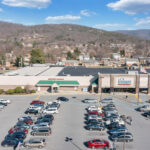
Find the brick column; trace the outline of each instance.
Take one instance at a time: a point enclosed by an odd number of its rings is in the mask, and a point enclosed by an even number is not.
[[[140,93],[139,92],[139,88],[140,80],[140,76],[138,75],[136,75],[135,84],[136,94]]]
[[[150,74],[148,74],[148,94],[150,94]]]
[[[100,73],[98,76],[98,93],[102,93],[102,77]]]
[[[114,77],[111,73],[110,75],[110,92],[113,93],[114,91]]]
[[[91,92],[94,93],[94,88],[92,84],[91,88]]]

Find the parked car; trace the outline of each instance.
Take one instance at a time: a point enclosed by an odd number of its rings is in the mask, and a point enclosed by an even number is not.
[[[30,116],[22,116],[18,118],[18,121],[22,121],[26,119],[32,119],[33,122],[35,120]]]
[[[104,131],[105,130],[105,126],[100,124],[90,124],[86,126],[86,129],[89,130],[93,130]]]
[[[41,148],[45,147],[46,143],[46,140],[43,138],[33,138],[23,143],[23,146],[27,148]]]
[[[101,100],[101,103],[108,103],[106,104],[110,103],[113,103],[113,99],[111,98],[105,98]]]
[[[97,99],[84,99],[83,102],[86,103],[97,103],[98,102]]]
[[[54,116],[51,114],[46,114],[42,116],[39,116],[37,120],[43,119],[47,119],[54,120]]]
[[[109,148],[110,146],[109,142],[105,140],[95,139],[93,140],[91,140],[87,142],[87,146],[90,148]]]
[[[65,97],[58,97],[57,100],[64,101],[65,102],[69,101],[69,99]]]
[[[114,129],[121,127],[124,127],[124,125],[121,125],[117,122],[112,122],[112,123],[107,126],[107,127],[109,130]]]
[[[56,109],[58,108],[50,108],[43,110],[43,112],[41,113],[46,114],[56,114],[60,112]]]
[[[40,104],[44,105],[46,103],[44,101],[36,100],[33,101],[29,104],[33,105],[36,104]]]
[[[0,102],[0,105],[7,106],[9,104],[2,102]]]
[[[0,99],[0,103],[1,102],[9,104],[11,103],[10,100],[2,99]]]
[[[0,104],[0,109],[3,109],[4,107],[4,105]]]
[[[36,115],[40,112],[39,111],[34,109],[30,109],[28,108],[25,112],[25,114],[32,114]]]
[[[107,132],[111,135],[120,134],[121,133],[128,132],[127,128],[125,128],[121,127],[123,128],[118,128],[110,130]]]
[[[87,120],[94,119],[102,120],[102,117],[100,116],[98,116],[94,114],[95,115],[89,115],[87,118]]]
[[[142,112],[146,112],[150,111],[150,105],[143,105],[143,106],[136,108],[136,110]]]
[[[91,111],[87,113],[89,114],[87,115],[95,115],[99,116],[104,117],[104,113],[103,113],[96,111]]]
[[[102,123],[102,120],[95,119],[91,119],[87,121],[87,124],[98,123],[96,124]]]
[[[61,101],[59,100],[53,100],[55,101],[51,101],[47,102],[47,105],[52,105],[50,104],[56,103],[61,104]]]
[[[115,118],[117,119],[112,119],[105,121],[106,126],[107,125],[111,124],[115,122],[119,124],[120,125],[124,125],[125,124],[123,120],[119,118]]]
[[[104,120],[107,121],[108,120],[119,119],[121,117],[117,114],[106,114]]]
[[[23,127],[19,127],[15,128],[11,128],[8,132],[10,134],[14,133],[15,132],[25,132],[23,133],[28,134],[28,129],[27,129]]]
[[[41,123],[33,125],[32,128],[33,130],[43,128],[50,128],[50,125],[46,122],[41,122]]]
[[[45,119],[39,119],[34,123],[37,124],[44,123],[48,123],[50,126],[52,124],[52,120],[48,118],[43,118]]]
[[[11,134],[9,134],[4,138],[7,139],[12,138],[10,139],[14,138],[12,139],[24,140],[26,138],[26,134],[22,131],[17,131],[19,132],[15,132]]]
[[[117,134],[110,136],[110,138],[112,141],[119,142],[132,142],[133,141],[133,137],[131,133],[127,132],[125,132],[123,133]]]
[[[1,146],[6,147],[12,147],[16,146],[19,142],[19,140],[17,139],[4,139],[1,144]]]
[[[88,107],[87,110],[87,111],[91,111],[96,110],[102,111],[101,107],[94,105],[92,105]]]
[[[25,124],[24,122],[20,121],[18,121],[14,127],[14,128],[18,128],[22,127],[28,129],[31,127],[29,124]]]
[[[32,109],[40,111],[45,108],[43,107],[45,106],[41,105],[37,104],[39,105],[35,104],[34,105],[30,105],[29,109]]]
[[[144,117],[150,118],[150,111],[148,112],[146,112],[142,114]]]
[[[36,135],[43,136],[47,136],[51,134],[51,129],[47,128],[42,128],[44,129],[39,128],[41,129],[33,130],[31,133],[31,135],[35,136]]]

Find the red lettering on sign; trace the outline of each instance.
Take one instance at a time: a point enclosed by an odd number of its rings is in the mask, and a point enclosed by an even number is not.
[[[65,80],[62,78],[48,78],[48,80]]]

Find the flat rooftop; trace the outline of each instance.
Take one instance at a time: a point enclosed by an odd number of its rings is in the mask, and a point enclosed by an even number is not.
[[[68,75],[73,76],[87,76],[91,75],[94,76],[98,74],[98,73],[105,74],[126,74],[126,70],[122,68],[94,68],[78,67],[65,67],[67,68],[63,68],[59,73],[58,76],[64,76]]]
[[[35,67],[27,67],[21,68],[17,70],[8,72],[0,75],[3,76],[96,76],[99,74],[97,73],[104,74],[127,74],[127,71],[132,71],[130,72],[136,73],[134,71],[138,72],[138,73],[142,74],[144,73],[140,72],[140,69],[132,70],[128,70],[124,68],[97,68],[79,67],[62,67],[56,66],[58,67],[42,66],[37,66]],[[146,69],[146,70],[148,74],[150,73],[150,69]]]

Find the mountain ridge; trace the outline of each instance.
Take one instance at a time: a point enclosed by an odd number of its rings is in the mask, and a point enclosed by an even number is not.
[[[91,55],[96,56],[99,60],[99,58],[111,56],[110,55],[115,52],[119,52],[122,50],[134,51],[133,55],[148,55],[150,48],[150,42],[144,39],[120,33],[107,31],[85,26],[72,24],[50,24],[26,26],[19,24],[15,24],[4,22],[0,22],[0,53],[9,53],[13,51],[15,55],[24,55],[32,50],[32,48],[41,48],[45,53],[49,55],[51,60],[52,58],[56,60],[56,57],[60,57],[65,54],[69,51],[73,51],[76,47],[80,49],[81,52],[88,53]]]
[[[150,29],[139,29],[137,30],[119,30],[114,32],[116,32],[125,34],[130,35],[141,38],[150,40]]]

